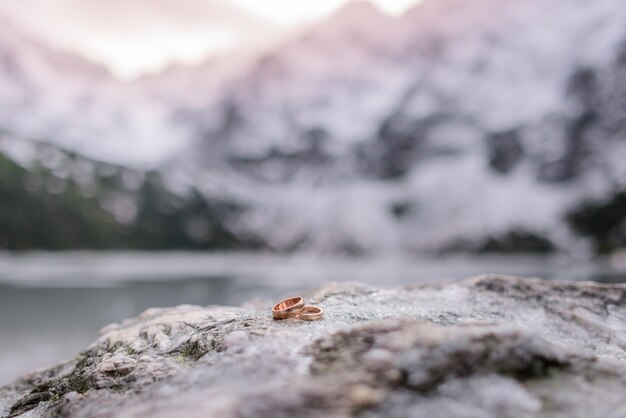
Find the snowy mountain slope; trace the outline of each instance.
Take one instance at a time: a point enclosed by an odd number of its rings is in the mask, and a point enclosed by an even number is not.
[[[144,171],[86,158],[76,153],[48,143],[25,140],[0,131],[0,248],[7,250],[43,249],[47,250],[88,249],[205,249],[250,248],[259,243],[233,229],[232,219],[246,209],[229,202],[203,198],[194,188],[183,194],[176,194],[164,187],[161,175],[154,171]]]
[[[225,202],[246,209],[228,217],[229,242],[262,242],[277,250],[308,249],[319,251],[370,252],[457,249],[494,250],[610,250],[626,244],[626,120],[626,4],[620,0],[426,0],[401,17],[388,17],[366,2],[356,2],[315,27],[262,54],[223,56],[191,68],[181,67],[125,85],[99,68],[69,55],[50,50],[0,21],[0,128],[15,138],[33,138],[51,142],[93,158],[133,165],[158,164],[168,190],[186,198],[199,189],[205,202]],[[21,154],[14,141],[11,149],[0,148],[18,162]],[[176,220],[177,231],[190,229]],[[186,209],[176,213],[190,217]]]
[[[10,131],[17,136],[53,142],[96,158],[122,163],[139,164],[153,163],[180,145],[180,133],[168,122],[169,110],[153,104],[135,89],[116,80],[103,68],[70,54],[53,50],[33,40],[9,23],[0,20],[0,128]]]
[[[403,249],[554,247],[585,250],[588,242],[578,239],[565,219],[587,199],[609,199],[624,186],[624,130],[621,126],[610,135],[604,125],[624,116],[619,101],[625,97],[610,85],[624,83],[615,74],[626,33],[626,5],[620,0],[560,0],[548,2],[540,0],[428,0],[397,20],[381,14],[364,2],[352,6],[313,31],[263,58],[249,73],[230,81],[220,97],[209,96],[204,106],[188,109],[186,123],[197,123],[196,142],[182,159],[195,162],[180,170],[169,167],[182,181],[205,183],[206,193],[225,193],[257,209],[243,222],[246,228],[267,239],[276,248],[306,247],[321,250],[381,251]]]

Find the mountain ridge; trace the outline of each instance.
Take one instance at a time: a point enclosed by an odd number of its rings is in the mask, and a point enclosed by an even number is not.
[[[231,70],[226,59],[196,70],[179,69],[172,79],[154,77],[125,87],[110,100],[95,93],[95,116],[108,114],[111,107],[124,116],[121,123],[102,118],[104,148],[118,144],[116,154],[132,154],[130,140],[139,140],[147,150],[164,140],[167,144],[154,160],[168,187],[180,193],[197,188],[208,200],[222,199],[250,209],[236,221],[241,232],[259,238],[276,250],[308,249],[323,252],[434,251],[457,248],[513,250],[518,248],[557,249],[572,252],[606,251],[626,244],[622,217],[613,217],[609,225],[593,231],[593,210],[602,212],[604,203],[621,208],[620,194],[626,189],[626,174],[621,167],[626,129],[620,104],[626,95],[623,83],[626,9],[619,0],[600,0],[592,4],[578,0],[558,0],[547,11],[541,1],[481,0],[468,5],[461,0],[426,1],[398,17],[389,17],[363,4],[349,7],[314,28]],[[92,155],[107,153],[88,149],[98,136],[88,136],[84,146],[61,142]],[[86,116],[86,127],[94,125]]]

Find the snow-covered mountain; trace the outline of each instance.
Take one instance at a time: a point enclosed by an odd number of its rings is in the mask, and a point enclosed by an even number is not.
[[[626,187],[624,113],[624,42],[626,38],[626,4],[621,0],[426,0],[400,18],[387,17],[368,3],[355,3],[309,32],[261,58],[249,71],[221,85],[221,93],[208,95],[205,102],[184,108],[184,124],[195,125],[198,133],[189,152],[175,160],[174,167],[186,160],[184,169],[173,169],[180,180],[202,185],[208,194],[225,194],[254,209],[240,223],[278,248],[309,247],[323,250],[350,249],[368,251],[456,248],[586,248],[589,242],[578,239],[568,220],[584,201],[607,201]],[[623,235],[608,240],[623,243]]]
[[[425,0],[400,18],[387,16],[365,1],[351,4],[336,15],[263,54],[217,58],[195,68],[178,67],[127,86],[90,65],[70,58],[62,66],[33,43],[16,48],[23,40],[0,41],[0,83],[13,86],[0,96],[0,106],[17,112],[0,112],[0,127],[51,140],[93,156],[123,160],[159,148],[148,160],[157,161],[169,187],[182,195],[197,187],[208,200],[229,201],[244,209],[228,223],[233,232],[279,250],[298,249],[365,252],[456,249],[529,250],[557,248],[570,251],[604,250],[626,246],[626,111],[626,2],[615,0]],[[26,110],[34,110],[42,125],[33,126]]]
[[[116,80],[104,68],[86,61],[78,56],[55,50],[34,40],[10,23],[0,20],[0,129],[25,138],[48,141],[70,148],[91,157],[118,162],[143,165],[157,162],[170,150],[176,147],[177,143],[167,138],[178,135],[177,128],[169,123],[169,110],[152,102],[134,87]]]

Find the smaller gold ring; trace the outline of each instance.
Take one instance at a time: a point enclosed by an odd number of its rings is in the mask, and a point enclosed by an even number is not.
[[[298,319],[308,321],[313,321],[321,319],[323,315],[323,311],[320,307],[314,306],[310,306],[306,305],[308,306],[304,306],[298,315]]]
[[[293,297],[284,300],[276,304],[272,309],[272,314],[274,319],[279,320],[285,319],[297,316],[304,307],[304,299],[301,297]]]

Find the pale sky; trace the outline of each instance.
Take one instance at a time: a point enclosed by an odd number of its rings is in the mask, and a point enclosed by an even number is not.
[[[241,47],[252,46],[270,42],[287,31],[296,29],[332,13],[351,0],[0,0],[0,17],[16,23],[31,34],[55,47],[80,54],[86,58],[105,65],[115,74],[122,78],[132,78],[142,73],[158,71],[173,62],[190,63],[199,62],[211,54]],[[371,0],[382,10],[391,14],[400,14],[420,0]]]

